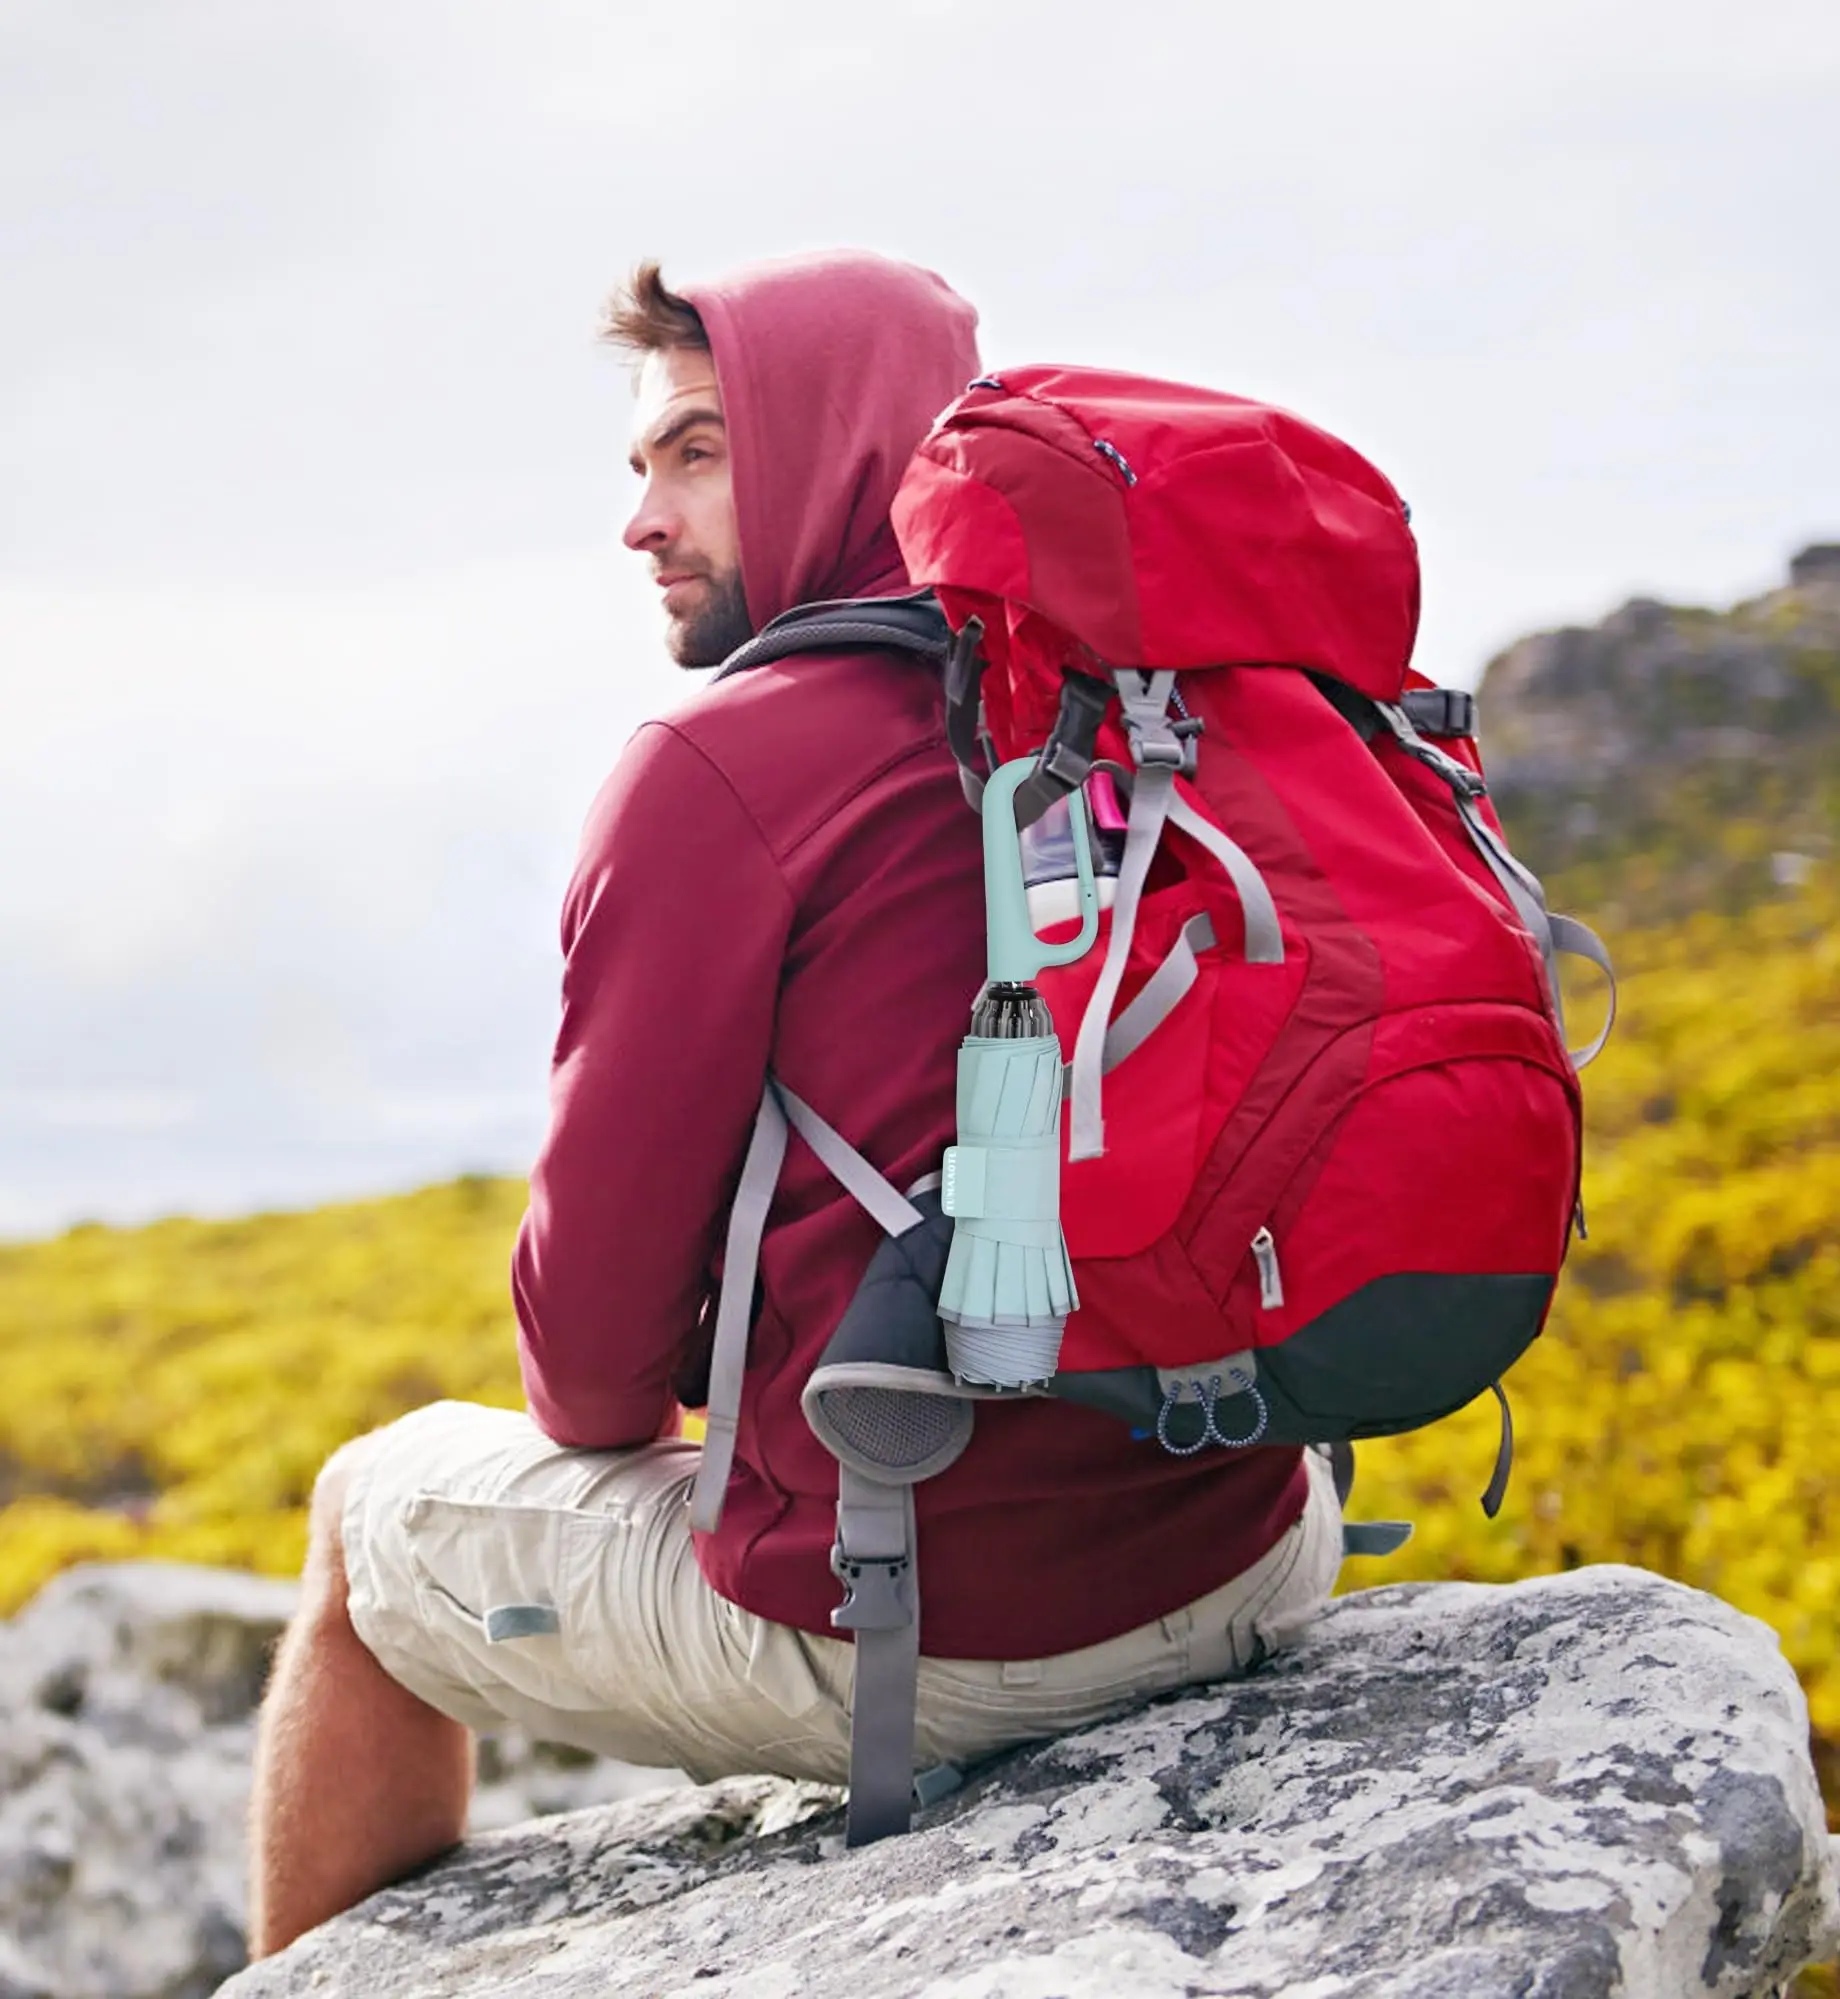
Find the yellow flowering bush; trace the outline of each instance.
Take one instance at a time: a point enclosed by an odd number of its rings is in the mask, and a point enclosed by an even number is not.
[[[0,1248],[0,1502],[0,1616],[16,1608],[51,1574],[76,1559],[154,1556],[236,1564],[283,1575],[297,1570],[304,1545],[306,1507],[317,1467],[342,1440],[442,1394],[513,1406],[520,1402],[507,1283],[508,1251],[524,1199],[520,1184],[473,1178],[393,1199],[224,1223],[172,1220],[132,1231],[81,1227],[52,1242]]]
[[[1508,1579],[1599,1561],[1637,1562],[1713,1592],[1774,1625],[1807,1690],[1817,1730],[1840,1739],[1840,1473],[1831,1439],[1840,1407],[1840,896],[1830,872],[1732,917],[1708,917],[1612,940],[1620,978],[1620,1017],[1609,1047],[1587,1073],[1586,1242],[1575,1246],[1547,1332],[1508,1378],[1519,1432],[1514,1479],[1501,1517],[1490,1523],[1475,1504],[1492,1464],[1497,1425],[1492,1399],[1429,1431],[1361,1446],[1355,1513],[1415,1518],[1417,1537],[1387,1564],[1351,1564],[1351,1585],[1386,1577]]]
[[[1411,1517],[1417,1537],[1389,1562],[1351,1564],[1350,1585],[1411,1577],[1505,1580],[1593,1561],[1635,1561],[1717,1593],[1778,1629],[1824,1737],[1840,1742],[1840,1481],[1832,1440],[1840,1413],[1840,890],[1829,867],[1744,909],[1612,937],[1623,988],[1618,1033],[1586,1079],[1589,1131],[1585,1192],[1592,1238],[1575,1249],[1548,1332],[1510,1376],[1520,1441],[1503,1515],[1489,1523],[1475,1504],[1494,1459],[1493,1400],[1419,1435],[1362,1446],[1356,1515]],[[0,1615],[68,1563],[97,1557],[166,1556],[294,1571],[315,1468],[341,1440],[441,1394],[515,1405],[519,1399],[505,1267],[524,1192],[517,1183],[470,1179],[403,1197],[227,1223],[172,1221],[124,1232],[84,1226],[50,1242],[0,1248]],[[1572,1002],[1581,1023],[1594,1002],[1587,990]]]

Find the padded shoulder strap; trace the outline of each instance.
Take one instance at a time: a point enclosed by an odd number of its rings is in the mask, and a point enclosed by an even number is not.
[[[715,675],[716,681],[793,654],[822,650],[854,650],[883,647],[914,653],[943,668],[951,646],[952,632],[931,591],[921,591],[904,597],[818,602],[795,607],[772,621],[728,657]]]

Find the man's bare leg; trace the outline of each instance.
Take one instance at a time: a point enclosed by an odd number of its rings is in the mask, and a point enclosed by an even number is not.
[[[361,1439],[330,1460],[315,1489],[301,1605],[282,1641],[259,1724],[251,1821],[250,1955],[262,1958],[456,1843],[464,1831],[473,1773],[471,1733],[392,1680],[351,1627],[339,1520],[354,1455],[369,1442]]]

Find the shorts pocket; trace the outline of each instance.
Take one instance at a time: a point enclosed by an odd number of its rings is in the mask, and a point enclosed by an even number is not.
[[[745,1649],[744,1676],[749,1689],[795,1724],[822,1713],[842,1718],[849,1712],[854,1676],[854,1648],[840,1641],[826,1641],[765,1620],[718,1598],[722,1612],[740,1625],[740,1639]]]
[[[647,1717],[653,1726],[682,1743],[693,1761],[699,1742],[731,1740],[757,1746],[797,1735],[827,1710],[840,1714],[843,1698],[827,1675],[820,1641],[755,1616],[715,1591],[701,1572],[682,1504],[654,1504],[622,1517],[566,1516],[562,1531],[563,1649],[583,1687],[601,1689],[609,1704]],[[849,1685],[850,1649],[839,1644],[843,1689]]]
[[[573,1516],[555,1509],[456,1501],[426,1494],[411,1501],[404,1513],[408,1560],[420,1623],[456,1678],[481,1691],[500,1684],[525,1699],[570,1712],[590,1711],[603,1705],[603,1696],[580,1681],[567,1641],[571,1607],[560,1585],[566,1570],[565,1536]],[[487,1635],[495,1611],[516,1635],[495,1640]]]

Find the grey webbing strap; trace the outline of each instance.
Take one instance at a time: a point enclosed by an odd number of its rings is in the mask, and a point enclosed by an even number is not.
[[[832,1176],[867,1211],[887,1235],[897,1237],[922,1224],[925,1217],[886,1180],[873,1166],[812,1108],[782,1084],[774,1085],[786,1118]]]
[[[1410,1521],[1379,1521],[1345,1522],[1341,1530],[1344,1556],[1379,1557],[1393,1553],[1411,1538],[1414,1530]]]
[[[713,1532],[718,1524],[733,1462],[759,1253],[769,1209],[788,1143],[788,1121],[770,1078],[765,1087],[728,1222],[722,1282],[712,1349],[703,1447],[691,1498],[691,1523],[697,1531]]]
[[[1249,963],[1280,964],[1285,956],[1281,927],[1274,900],[1255,863],[1229,835],[1208,821],[1177,794],[1168,807],[1168,821],[1206,848],[1226,869],[1242,907],[1245,936],[1245,958]]]
[[[1481,1498],[1481,1507],[1491,1520],[1498,1514],[1504,1499],[1512,1467],[1514,1436],[1511,1408],[1502,1383],[1498,1380],[1490,1385],[1499,1405],[1500,1425],[1497,1458],[1488,1486]]]
[[[1103,1154],[1102,1078],[1105,1070],[1140,1044],[1174,1005],[1187,985],[1173,992],[1160,1013],[1146,1014],[1142,1032],[1117,1054],[1111,1054],[1111,1013],[1127,966],[1143,889],[1165,823],[1172,823],[1203,846],[1226,870],[1242,906],[1247,962],[1280,964],[1284,958],[1282,932],[1274,900],[1255,863],[1225,832],[1211,824],[1175,791],[1175,775],[1192,766],[1193,740],[1178,733],[1167,711],[1177,683],[1173,670],[1146,674],[1121,669],[1114,677],[1132,753],[1137,764],[1106,958],[1078,1031],[1069,1072],[1070,1162]],[[1187,967],[1190,984],[1195,970],[1191,958]]]
[[[1605,1020],[1598,1034],[1582,1050],[1568,1050],[1575,1069],[1583,1070],[1602,1051],[1614,1026],[1617,1006],[1617,981],[1606,946],[1588,926],[1568,915],[1552,915],[1549,919],[1554,948],[1557,953],[1582,958],[1603,972],[1608,982],[1608,1002]]]
[[[875,1480],[840,1457],[837,1532],[832,1554],[832,1569],[846,1585],[845,1601],[832,1615],[832,1625],[855,1634],[847,1844],[853,1847],[908,1830],[914,1797],[914,1752],[919,1636],[919,1593],[913,1485],[892,1485]],[[926,1218],[817,1113],[783,1085],[775,1085],[786,1117],[827,1170],[890,1236],[899,1237]],[[916,1196],[942,1181],[935,1172],[918,1180],[908,1193]]]
[[[914,1751],[919,1633],[919,1599],[913,1487],[882,1484],[839,1460],[839,1500],[832,1568],[847,1587],[832,1624],[856,1636],[847,1843],[854,1847],[909,1828],[914,1793]],[[719,1520],[733,1461],[759,1250],[791,1129],[796,1129],[825,1167],[890,1235],[899,1236],[926,1218],[803,1100],[768,1077],[729,1218],[706,1413],[706,1437],[690,1501],[693,1527],[712,1532]],[[537,1629],[524,1611],[505,1612],[506,1637]]]
[[[1487,786],[1471,768],[1422,738],[1404,707],[1376,702],[1372,706],[1402,749],[1450,784],[1457,813],[1470,840],[1502,888],[1520,921],[1532,936],[1541,955],[1555,1020],[1564,1039],[1566,1021],[1556,956],[1562,952],[1583,957],[1603,971],[1610,982],[1609,1004],[1603,1029],[1582,1051],[1567,1050],[1575,1069],[1582,1069],[1602,1051],[1614,1022],[1616,1002],[1615,977],[1606,948],[1588,927],[1570,918],[1550,914],[1540,880],[1517,859],[1484,818],[1476,802]]]
[[[1187,922],[1167,956],[1105,1034],[1102,1069],[1107,1074],[1139,1048],[1173,1012],[1193,986],[1199,974],[1198,953],[1215,945],[1216,939],[1211,917],[1202,912]]]
[[[1353,1489],[1356,1467],[1352,1440],[1338,1439],[1326,1446],[1339,1506],[1345,1509]]]
[[[1192,742],[1177,734],[1167,712],[1176,689],[1177,675],[1172,669],[1145,673],[1130,669],[1118,669],[1113,676],[1133,761],[1140,768],[1163,766],[1178,769],[1192,769],[1193,753]]]
[[[1410,1522],[1392,1520],[1350,1522],[1344,1521],[1342,1527],[1342,1548],[1345,1557],[1361,1556],[1374,1557],[1391,1554],[1411,1538],[1414,1530]],[[1326,1449],[1339,1506],[1345,1511],[1354,1484],[1355,1460],[1353,1442],[1343,1439],[1331,1442]]]
[[[840,1461],[837,1533],[831,1565],[846,1586],[845,1602],[831,1615],[834,1626],[854,1633],[854,1678],[846,1842],[852,1848],[909,1829],[912,1807],[920,1609],[915,1547],[915,1513],[912,1487],[882,1485]]]
[[[1124,977],[1144,885],[1174,793],[1175,768],[1164,764],[1142,767],[1134,783],[1107,951],[1097,983],[1077,1032],[1071,1068],[1069,1159],[1075,1161],[1101,1156],[1104,1148],[1101,1091],[1104,1053],[1111,1010]]]
[[[1458,793],[1456,805],[1469,838],[1502,887],[1522,921],[1541,945],[1542,955],[1549,963],[1552,955],[1551,927],[1542,886],[1536,877],[1518,861],[1485,820],[1472,798]]]
[[[1459,799],[1481,795],[1488,788],[1479,773],[1420,735],[1404,705],[1374,701],[1373,708],[1403,751],[1444,779]]]
[[[1541,883],[1512,854],[1483,818],[1472,795],[1459,790],[1454,794],[1456,809],[1472,843],[1501,886],[1524,927],[1530,932],[1539,950],[1546,977],[1554,1017],[1564,1039],[1565,1021],[1552,924]]]
[[[767,1215],[784,1160],[789,1128],[796,1129],[824,1166],[887,1233],[896,1237],[925,1221],[921,1212],[902,1196],[841,1135],[796,1094],[769,1077],[729,1218],[724,1257],[724,1271],[712,1351],[704,1447],[690,1502],[692,1526],[707,1533],[717,1527],[733,1461],[758,1260]]]

